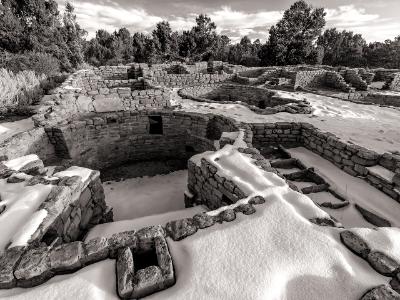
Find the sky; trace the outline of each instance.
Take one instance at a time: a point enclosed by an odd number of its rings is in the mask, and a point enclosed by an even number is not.
[[[173,30],[181,31],[189,29],[193,26],[196,15],[203,13],[208,14],[216,24],[218,33],[227,35],[234,42],[238,42],[242,36],[247,35],[253,40],[258,38],[262,41],[267,40],[269,28],[281,18],[284,10],[290,7],[294,0],[281,0],[277,1],[265,0],[233,0],[229,1],[219,0],[114,0],[86,0],[82,1],[72,0],[79,24],[88,31],[88,38],[93,38],[97,29],[104,29],[110,32],[125,26],[132,33],[139,31],[149,33],[154,29],[155,24],[163,20],[168,20]],[[315,7],[324,7],[327,14],[326,18],[327,22],[326,28],[335,27],[341,30],[349,30],[363,35],[367,42],[382,41],[400,36],[400,0],[307,0]],[[65,0],[57,0],[61,7],[65,4]]]

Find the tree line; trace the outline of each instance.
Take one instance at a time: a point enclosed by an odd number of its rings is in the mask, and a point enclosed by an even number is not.
[[[173,31],[167,20],[158,23],[150,35],[139,32],[131,34],[128,29],[122,28],[111,33],[104,30],[98,30],[95,37],[89,40],[85,40],[86,31],[77,24],[73,6],[68,2],[63,13],[59,12],[57,4],[54,0],[1,0],[0,5],[0,50],[12,59],[0,59],[0,63],[8,63],[12,66],[18,65],[17,61],[26,61],[26,65],[39,60],[46,64],[55,63],[61,71],[69,71],[78,67],[84,62],[97,66],[121,64],[136,62],[160,63],[170,61],[180,61],[191,62],[213,60],[220,60],[235,64],[256,66],[307,64],[323,64],[336,66],[400,68],[400,32],[397,38],[383,42],[367,43],[361,34],[329,28],[324,31],[326,23],[324,8],[314,8],[303,0],[297,1],[286,10],[278,23],[270,28],[267,40],[264,44],[258,39],[252,42],[246,35],[237,43],[232,43],[228,36],[218,34],[216,24],[206,15],[202,14],[196,17],[194,26],[189,30],[181,32]]]

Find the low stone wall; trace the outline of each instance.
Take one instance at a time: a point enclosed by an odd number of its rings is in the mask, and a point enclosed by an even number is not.
[[[40,157],[42,157],[44,162],[47,164],[57,161],[55,150],[46,133],[44,128],[35,128],[18,134],[17,134],[7,139],[0,144],[0,160],[13,159],[22,156],[30,154],[36,154]]]
[[[400,107],[400,92],[396,94],[397,93],[392,93],[384,91],[372,92],[373,91],[370,92],[364,96],[359,99],[360,103],[375,104],[381,105],[388,106]]]
[[[263,88],[260,88],[246,85],[230,84],[222,84],[220,85],[211,85],[196,87],[189,87],[181,89],[178,93],[181,97],[203,102],[227,103],[227,104],[240,101],[244,105],[248,106],[252,110],[260,114],[274,114],[279,112],[298,113],[302,113],[304,114],[311,113],[311,108],[308,102],[304,100],[298,100],[290,98],[285,98],[276,95],[274,91]]]
[[[152,81],[156,84],[168,87],[197,86],[224,82],[232,78],[233,75],[225,74],[202,74],[198,73],[196,74],[180,74],[182,75],[174,74],[169,74],[158,76],[156,75],[152,77]]]

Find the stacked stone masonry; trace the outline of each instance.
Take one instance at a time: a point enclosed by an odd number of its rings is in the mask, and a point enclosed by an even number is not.
[[[227,103],[238,102],[249,107],[253,111],[260,114],[274,114],[279,112],[298,113],[302,113],[304,114],[311,113],[311,108],[308,102],[304,100],[297,100],[289,98],[285,98],[276,94],[274,91],[263,88],[255,87],[246,85],[230,84],[224,84],[182,88],[178,93],[182,97],[191,99],[197,101],[204,102]]]

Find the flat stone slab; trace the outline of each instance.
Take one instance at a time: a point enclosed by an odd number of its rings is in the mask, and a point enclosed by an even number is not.
[[[387,220],[382,217],[378,216],[377,214],[373,213],[362,207],[357,204],[355,204],[355,208],[359,211],[364,218],[365,220],[374,225],[380,227],[391,227],[391,223]]]
[[[14,270],[16,266],[20,260],[23,253],[24,252],[21,247],[16,247],[6,251],[0,258],[0,289],[7,289],[15,287],[16,283],[16,280],[14,276]]]
[[[371,250],[365,241],[360,237],[356,234],[348,230],[347,230],[340,232],[340,237],[342,242],[351,250],[362,257],[366,258],[369,253]]]
[[[14,273],[15,277],[16,277],[18,286],[25,287],[32,287],[43,283],[47,280],[53,276],[53,274],[51,271],[49,255],[50,252],[48,247],[41,247],[29,250],[24,254],[19,264]]]
[[[196,214],[193,218],[193,220],[198,228],[201,229],[203,229],[211,226],[215,224],[215,219],[211,216],[205,213],[199,213],[201,214]]]
[[[400,264],[398,263],[394,260],[383,253],[375,251],[369,253],[367,259],[371,266],[378,272],[383,275],[388,276],[394,276],[400,269]]]
[[[128,299],[132,297],[133,287],[133,280],[134,264],[132,251],[127,247],[118,250],[118,255],[116,264],[117,286],[118,295],[123,299]]]
[[[100,112],[123,111],[124,109],[123,104],[121,99],[117,96],[112,96],[96,95],[93,102],[94,110],[99,113]]]
[[[198,229],[193,219],[187,218],[183,219],[169,222],[165,225],[167,233],[174,241],[178,241],[183,239],[197,232]]]

